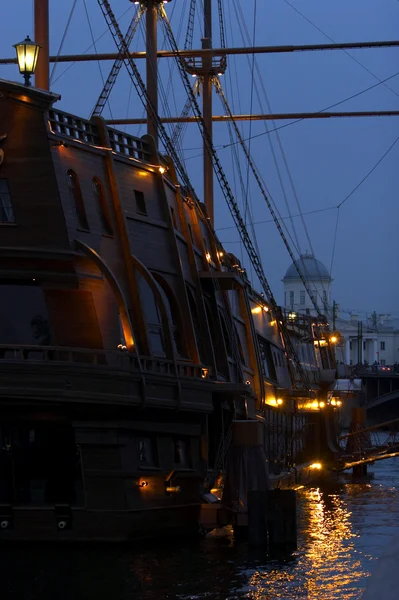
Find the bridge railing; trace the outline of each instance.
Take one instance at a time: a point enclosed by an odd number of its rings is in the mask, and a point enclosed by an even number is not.
[[[386,376],[399,375],[399,363],[394,363],[396,364],[388,365],[374,364],[372,365],[358,364],[350,367],[352,376],[373,375]]]

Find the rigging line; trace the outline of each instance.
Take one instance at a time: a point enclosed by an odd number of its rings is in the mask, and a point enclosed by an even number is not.
[[[285,226],[285,223],[280,223],[278,208],[271,198],[269,193],[266,193],[266,187],[257,167],[252,158],[236,124],[219,80],[215,77],[215,81],[226,112],[229,115],[231,123],[234,128],[236,135],[247,160],[250,164],[252,172],[258,185],[260,191],[268,207],[270,213],[273,218],[280,235],[289,254],[296,267],[299,276],[314,305],[317,315],[321,316],[317,304],[313,299],[311,292],[302,272],[298,266],[290,245],[284,233],[282,226]],[[292,242],[292,237],[286,227],[288,235]],[[283,329],[279,332],[284,335]],[[289,344],[292,342],[289,339]],[[264,275],[263,271],[262,276]]]
[[[238,152],[236,145],[231,148],[233,164],[235,163],[235,168],[233,168],[233,173],[237,172],[239,180],[241,191],[242,197],[244,200],[244,209],[245,205],[246,194],[245,185],[240,162]],[[261,256],[259,250],[255,233],[253,227],[252,227],[253,233],[254,245],[259,257]],[[228,130],[230,139],[234,139],[233,130],[230,123],[229,124]],[[243,265],[245,263],[242,244],[240,245],[241,255],[241,261]],[[250,222],[251,226],[253,222],[253,220],[251,209],[249,209]],[[252,264],[250,261],[251,280],[253,279]],[[234,180],[235,183],[235,177]]]
[[[328,111],[328,110],[355,98],[377,87],[385,82],[390,80],[398,76],[399,72],[397,72],[392,75],[371,86],[360,91],[340,101],[322,109],[318,111],[315,111],[315,114],[319,114]],[[302,121],[306,119],[302,118],[299,118],[284,125],[277,127],[266,132],[260,133],[251,137],[254,139],[271,133]],[[229,147],[229,144],[221,146],[222,149]],[[235,144],[239,144],[240,142],[236,140]],[[242,141],[248,141],[248,138],[247,138]]]
[[[130,86],[129,91],[127,103],[126,114],[126,118],[128,118],[129,111],[130,107],[131,97],[132,92],[133,84],[134,83],[130,82]],[[125,133],[128,125],[125,125],[124,130]]]
[[[336,220],[334,236],[333,240],[333,244],[331,260],[330,267],[330,277],[332,277],[332,271],[335,253],[336,244],[338,228],[339,218],[340,212],[340,208],[338,205],[337,210],[337,216]]]
[[[176,59],[183,85],[187,94],[191,96],[193,109],[197,118],[197,124],[204,139],[207,147],[213,158],[213,167],[231,214],[237,225],[239,232],[242,237],[248,256],[252,262],[262,287],[269,300],[276,317],[279,334],[283,340],[288,359],[292,382],[294,386],[301,385],[306,390],[310,390],[310,382],[307,374],[302,367],[282,318],[282,312],[275,299],[266,277],[258,255],[246,228],[217,153],[207,132],[198,103],[191,90],[184,62],[180,57],[177,45],[162,4],[161,9],[164,17],[163,21],[170,45]],[[103,5],[107,4],[107,12],[111,13],[108,0],[97,0]],[[134,75],[141,89],[142,83],[136,71]],[[192,187],[186,174],[182,169],[182,175]],[[162,122],[158,118],[158,126],[163,133]],[[134,61],[130,62],[133,69]],[[117,31],[118,39],[121,35]],[[174,149],[170,148],[174,155]]]
[[[68,71],[75,65],[76,65],[77,61],[73,61],[52,83],[54,84]],[[129,6],[116,20],[119,24],[119,22],[129,11],[133,9],[133,5]],[[95,41],[96,43],[101,39],[108,33],[109,33],[109,29],[107,27],[107,29],[103,31],[103,32]],[[86,54],[88,51],[92,49],[94,44],[92,44],[81,54]]]
[[[68,19],[64,32],[63,36],[61,40],[60,44],[56,58],[56,60],[51,71],[50,78],[50,85],[52,82],[53,76],[54,76],[59,57],[65,41],[73,15],[77,2],[77,0],[74,0]]]
[[[98,98],[95,106],[92,111],[91,116],[96,116],[101,115],[106,104],[110,96],[118,77],[120,71],[123,65],[123,57],[120,53],[115,61],[114,61],[105,83]],[[127,47],[130,47],[132,41],[138,28],[139,22],[144,13],[144,9],[140,6],[137,10],[136,13],[128,27],[125,37]]]
[[[367,72],[375,79],[381,83],[394,94],[399,98],[399,94],[393,89],[385,83],[381,81],[382,80],[350,53],[350,52],[343,48],[342,51],[355,62]],[[310,24],[330,41],[336,43],[334,39],[332,38],[313,22],[287,0],[282,0],[287,4],[305,20]]]
[[[95,52],[97,55],[97,49],[96,45],[89,15],[87,8],[86,0],[83,0],[84,8],[87,19],[90,32]],[[103,85],[103,88],[105,85],[105,81],[102,70],[101,66],[100,61],[97,61]],[[112,112],[110,102],[108,97],[106,103],[108,107],[112,120],[113,118],[113,114]]]
[[[399,140],[399,136],[398,136],[383,155],[382,156],[372,168],[346,197],[338,204],[338,208],[340,208],[366,180],[374,171],[384,159]]]
[[[308,215],[318,213],[335,209],[339,208],[335,205],[333,206],[320,209],[317,209],[303,213],[301,214]],[[273,223],[274,221],[273,219],[270,219],[266,220],[258,221],[254,222],[254,225],[257,225],[269,223]],[[229,227],[225,227],[217,228],[216,231],[219,231],[233,229],[237,228],[234,226],[227,226]],[[290,216],[285,216],[287,217],[281,217],[280,216],[281,220],[286,220],[290,218]],[[300,214],[295,214],[297,215],[292,215],[293,218],[299,217],[302,215]]]
[[[291,209],[289,205],[288,199],[284,183],[275,150],[270,135],[268,138],[271,151],[285,203],[288,214],[291,215]],[[249,32],[245,22],[245,17],[240,4],[238,5],[239,16],[235,5],[236,14],[240,29],[243,44],[251,44]],[[263,82],[262,75],[259,68],[258,62],[255,58],[253,62],[257,73],[257,75],[260,80],[263,92],[269,112],[271,113],[271,107],[266,90]],[[296,229],[293,220],[291,220],[291,226],[298,250],[297,249],[299,256],[301,253],[300,244]],[[257,84],[255,82],[255,89],[258,101],[263,112],[264,112],[263,105]],[[284,152],[279,135],[277,133],[277,140],[284,158]],[[290,175],[287,162],[285,159],[285,164],[288,174]],[[264,124],[266,132],[268,131],[268,125],[266,121]],[[247,55],[247,61],[250,67],[250,60]],[[298,209],[300,212],[301,208],[298,204]],[[241,25],[242,22],[243,28]]]

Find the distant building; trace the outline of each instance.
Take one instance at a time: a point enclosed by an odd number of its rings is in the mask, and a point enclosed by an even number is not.
[[[354,365],[359,363],[378,364],[382,366],[399,363],[399,319],[392,319],[390,314],[379,314],[373,313],[367,319],[362,321],[362,330],[359,337],[359,316],[353,313],[349,319],[342,318],[337,309],[336,313],[335,328],[341,335],[341,343],[337,348],[336,356],[338,361],[350,365]],[[315,301],[320,312],[328,317],[332,329],[333,317],[333,304],[331,300],[331,289],[332,279],[325,265],[311,254],[307,253],[300,256],[298,260],[291,264],[282,280],[284,285],[284,305],[286,310],[313,315],[317,315],[311,296]],[[309,295],[298,273],[297,265],[303,275],[310,293]]]
[[[360,363],[372,365],[376,363],[381,366],[392,365],[399,362],[399,318],[392,319],[390,314],[382,314],[376,315],[375,312],[372,316],[362,321],[362,328],[361,337],[359,338],[358,324],[359,319],[357,314],[352,314],[350,320],[344,319],[338,317],[336,321],[336,327],[340,332],[343,339],[342,347],[337,349],[337,360],[345,363],[354,365]]]
[[[331,311],[331,287],[332,279],[329,274],[328,270],[322,262],[316,259],[312,254],[307,253],[300,256],[298,260],[291,264],[282,280],[284,285],[284,303],[286,310],[289,310],[313,315],[317,314],[312,301],[313,298],[321,313],[328,315]],[[311,295],[309,295],[298,273],[297,266],[299,267],[307,283]]]

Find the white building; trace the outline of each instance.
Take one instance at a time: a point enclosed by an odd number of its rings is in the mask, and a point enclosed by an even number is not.
[[[331,284],[332,280],[327,269],[323,263],[318,260],[311,254],[306,253],[300,256],[298,260],[291,264],[282,280],[284,284],[284,304],[286,309],[313,315],[317,314],[311,298],[306,290],[297,270],[297,264],[304,277],[311,294],[315,301],[321,313],[328,314],[331,310]]]
[[[392,319],[389,314],[384,314],[374,315],[362,321],[362,330],[359,337],[358,322],[359,322],[358,315],[352,314],[350,320],[338,318],[336,321],[336,327],[340,332],[343,338],[343,345],[337,349],[337,360],[346,364],[368,363],[370,366],[376,363],[382,366],[399,363],[399,319]]]
[[[337,348],[336,356],[337,361],[350,365],[362,363],[385,365],[393,365],[399,362],[399,319],[392,319],[389,314],[380,314],[372,313],[370,317],[362,321],[362,330],[359,331],[359,316],[353,313],[350,319],[343,319],[336,313],[335,329],[340,332],[342,342]],[[316,315],[316,311],[309,295],[306,290],[297,270],[297,264],[305,279],[308,289],[317,303],[320,312],[326,315],[329,320],[331,328],[333,321],[331,294],[331,284],[333,280],[324,264],[308,253],[303,255],[289,267],[283,279],[284,289],[284,304],[287,311]]]

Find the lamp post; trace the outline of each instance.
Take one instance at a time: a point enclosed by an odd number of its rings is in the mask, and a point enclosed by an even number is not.
[[[40,46],[33,41],[27,35],[26,39],[19,43],[14,45],[17,55],[17,59],[20,72],[24,77],[26,86],[31,86],[30,79],[31,75],[33,75],[35,71],[40,48]]]

